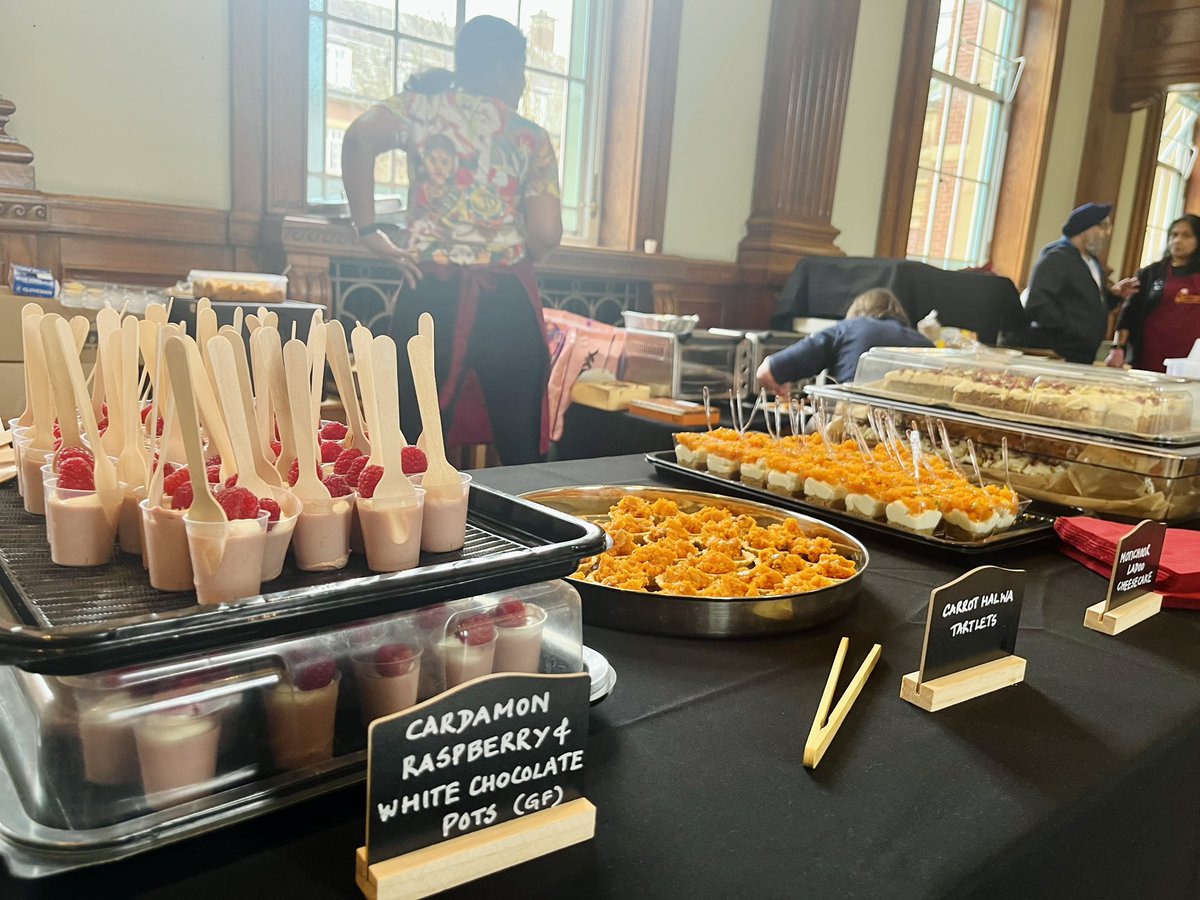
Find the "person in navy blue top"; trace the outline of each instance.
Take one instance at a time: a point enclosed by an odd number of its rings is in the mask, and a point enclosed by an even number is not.
[[[783,385],[814,376],[826,369],[837,383],[846,383],[853,380],[859,358],[864,352],[874,347],[932,347],[931,343],[910,325],[908,317],[896,296],[888,289],[876,288],[859,295],[852,303],[841,322],[795,343],[789,347],[764,359],[757,372],[758,379],[769,391],[780,393]]]

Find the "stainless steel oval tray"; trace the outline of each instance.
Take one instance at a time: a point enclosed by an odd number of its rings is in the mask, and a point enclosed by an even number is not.
[[[576,579],[568,579],[579,591],[583,600],[583,619],[589,624],[634,632],[677,636],[738,637],[787,633],[813,627],[849,611],[857,597],[868,562],[867,548],[849,534],[818,519],[759,503],[702,492],[661,487],[620,485],[567,487],[525,493],[523,498],[597,524],[607,519],[609,508],[624,496],[673,499],[685,512],[711,505],[754,517],[761,524],[781,523],[790,517],[799,521],[807,535],[828,537],[844,556],[855,561],[857,573],[841,583],[809,592],[751,599],[692,597],[618,589]]]

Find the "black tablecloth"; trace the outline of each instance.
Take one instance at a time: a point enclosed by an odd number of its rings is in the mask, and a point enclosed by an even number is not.
[[[790,329],[794,317],[842,318],[853,299],[870,288],[885,287],[895,292],[913,324],[936,308],[940,324],[974,330],[985,344],[997,344],[1002,333],[1014,340],[1020,340],[1025,326],[1023,311],[1016,287],[1008,277],[978,272],[946,271],[923,263],[899,259],[852,257],[810,257],[800,261],[780,293],[771,326]]]
[[[586,791],[598,809],[597,839],[463,887],[457,896],[755,897],[880,897],[981,896],[1196,897],[1200,819],[1200,616],[1168,610],[1115,639],[1083,629],[1084,608],[1102,598],[1106,581],[1046,547],[991,561],[1028,569],[1028,586],[1017,652],[1028,659],[1026,682],[932,715],[899,700],[900,676],[916,669],[929,591],[977,564],[863,533],[871,558],[860,602],[850,615],[815,630],[781,638],[727,641],[656,638],[585,627],[585,642],[606,655],[619,675],[614,693],[593,710]],[[352,854],[362,839],[363,792],[353,789],[110,866],[32,884],[0,878],[0,897],[132,896],[171,898],[275,897],[304,898],[355,897]],[[874,641],[883,644],[883,656],[818,770],[802,768],[802,749],[841,635],[852,638],[842,680],[849,678]],[[645,462],[631,457],[477,472],[486,484],[511,491],[581,483],[653,481]]]

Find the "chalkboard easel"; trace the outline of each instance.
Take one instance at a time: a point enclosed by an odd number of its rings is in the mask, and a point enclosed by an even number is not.
[[[1166,525],[1150,520],[1144,520],[1121,539],[1117,545],[1107,593],[1104,600],[1086,609],[1084,627],[1112,636],[1116,635],[1160,612],[1163,596],[1152,589],[1157,576],[1166,532]]]

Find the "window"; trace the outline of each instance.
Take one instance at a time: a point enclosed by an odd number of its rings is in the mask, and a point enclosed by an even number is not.
[[[477,14],[495,15],[517,24],[528,38],[527,86],[518,111],[547,129],[558,156],[562,189],[564,233],[582,241],[594,242],[597,232],[602,110],[604,92],[602,60],[609,13],[609,0],[309,0],[308,204],[342,204],[345,199],[340,177],[331,168],[333,133],[341,133],[363,110],[397,92],[411,74],[432,67],[453,68],[453,44],[458,27]],[[409,176],[403,152],[380,156],[376,170],[376,195],[405,199]],[[340,137],[337,155],[340,170]]]
[[[907,257],[949,269],[988,263],[1012,103],[1024,63],[1019,54],[1025,0],[941,0],[906,250]]]
[[[1169,224],[1183,214],[1188,180],[1192,172],[1197,153],[1195,135],[1197,119],[1200,112],[1200,96],[1196,93],[1182,93],[1172,92],[1167,95],[1162,130],[1159,142],[1155,171],[1140,264],[1144,266],[1162,257],[1166,246]]]
[[[342,146],[345,135],[345,131],[341,129],[329,128],[326,132],[325,172],[330,175],[336,175],[340,176],[341,168]]]

